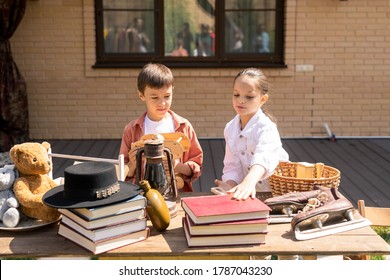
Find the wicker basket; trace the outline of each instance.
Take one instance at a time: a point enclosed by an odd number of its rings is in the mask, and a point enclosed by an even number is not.
[[[332,187],[338,187],[340,183],[340,172],[338,169],[325,165],[322,174],[321,178],[301,178],[296,178],[297,170],[297,163],[291,162],[281,162],[275,170],[273,175],[268,178],[269,184],[271,188],[273,196],[277,196],[282,195],[286,193],[295,191],[300,192],[313,190],[313,186]],[[316,177],[316,173],[312,175]]]

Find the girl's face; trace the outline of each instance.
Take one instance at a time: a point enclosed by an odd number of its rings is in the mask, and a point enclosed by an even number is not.
[[[252,116],[255,115],[259,108],[268,100],[268,94],[263,95],[258,87],[256,79],[244,75],[237,78],[234,84],[233,91],[233,106],[237,114],[240,115],[241,120],[246,122],[249,121]]]
[[[153,121],[160,121],[166,117],[169,109],[171,107],[173,91],[173,87],[169,86],[158,89],[151,88],[146,86],[144,93],[138,92],[140,99],[145,102],[148,117]]]

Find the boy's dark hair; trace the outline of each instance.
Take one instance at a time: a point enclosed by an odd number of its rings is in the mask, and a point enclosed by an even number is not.
[[[137,81],[137,87],[139,92],[144,93],[146,86],[151,87],[149,88],[159,89],[163,87],[169,86],[173,86],[174,82],[174,78],[172,73],[170,69],[164,65],[156,63],[148,63],[143,67],[138,76]]]

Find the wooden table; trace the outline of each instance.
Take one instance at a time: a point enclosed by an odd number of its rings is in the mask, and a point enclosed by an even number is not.
[[[151,235],[147,240],[110,251],[98,256],[102,257],[148,259],[164,259],[175,258],[179,259],[232,258],[255,256],[263,257],[269,255],[344,255],[371,254],[390,255],[390,246],[369,227],[365,227],[333,235],[305,241],[299,241],[295,240],[290,224],[271,224],[266,239],[266,244],[262,245],[189,248],[185,239],[181,223],[181,219],[184,214],[180,207],[179,215],[172,219],[169,228],[163,233],[159,233],[149,224]],[[58,225],[56,224],[31,231],[18,232],[12,231],[0,231],[0,258],[30,258],[53,257],[94,257],[90,252],[57,234]],[[192,195],[200,195],[194,192]]]

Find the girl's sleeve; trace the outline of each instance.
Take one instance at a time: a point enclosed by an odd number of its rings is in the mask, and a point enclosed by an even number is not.
[[[266,171],[262,179],[264,179],[270,176],[278,165],[280,160],[288,160],[288,155],[283,149],[279,134],[276,127],[268,127],[262,130],[259,140],[260,139],[256,146],[256,148],[251,162],[251,166],[256,164],[260,165],[264,167]]]

